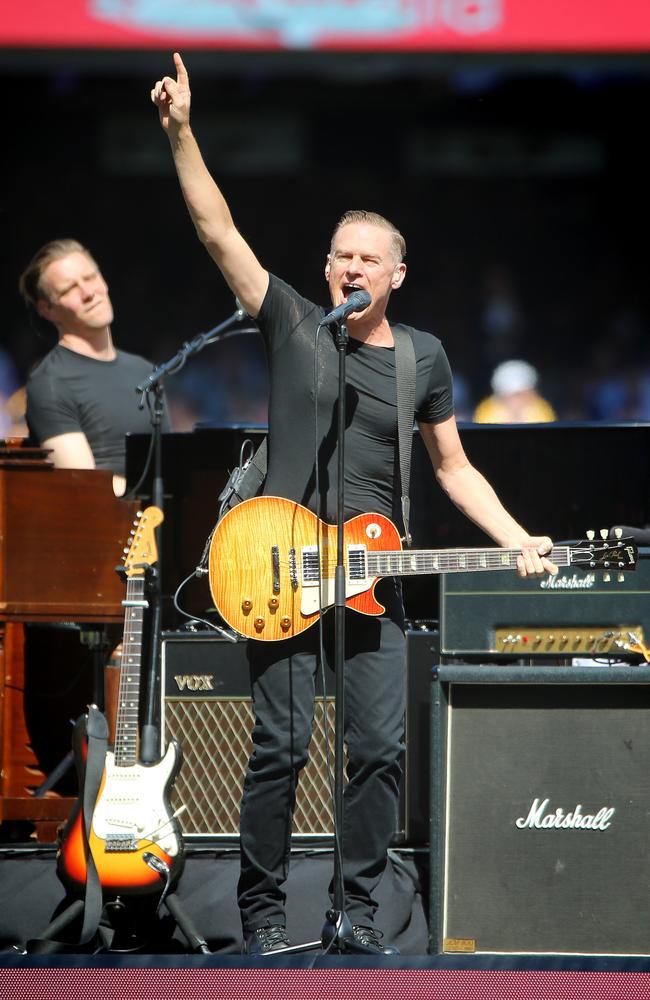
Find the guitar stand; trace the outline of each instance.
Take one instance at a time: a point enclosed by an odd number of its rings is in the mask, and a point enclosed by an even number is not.
[[[197,930],[192,920],[187,913],[183,905],[174,892],[165,897],[164,904],[163,904],[176,923],[179,929],[185,937],[193,953],[212,954],[204,938]]]
[[[59,940],[59,935],[75,922],[83,920],[84,900],[80,898],[74,900],[56,916],[38,937],[28,941],[23,945],[15,945],[14,949],[22,954],[83,953],[113,953],[146,952],[146,943],[138,939],[137,930],[141,922],[136,915],[129,923],[124,919],[128,907],[120,899],[105,905],[105,914],[93,939],[82,946],[72,941]],[[212,954],[204,938],[199,932],[175,893],[171,893],[164,898],[163,905],[186,940],[192,953]]]
[[[176,923],[178,927],[185,937],[192,951],[204,954],[211,954],[206,941],[199,933],[190,917],[170,886],[170,870],[168,865],[156,855],[150,852],[144,852],[143,857],[144,862],[158,874],[165,884],[157,908],[158,913],[163,904]]]

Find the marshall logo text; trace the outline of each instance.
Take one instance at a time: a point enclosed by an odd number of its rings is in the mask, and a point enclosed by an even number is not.
[[[539,582],[540,589],[547,590],[582,590],[594,588],[596,579],[594,573],[587,573],[580,576],[574,573],[572,576],[560,575],[554,577],[550,575]]]
[[[572,811],[566,812],[560,807],[556,808],[554,812],[546,812],[550,800],[547,798],[543,800],[537,798],[533,801],[527,816],[516,819],[515,824],[519,829],[570,829],[603,831],[609,828],[616,809],[612,807],[603,807],[594,813],[583,813],[581,804],[577,804]]]

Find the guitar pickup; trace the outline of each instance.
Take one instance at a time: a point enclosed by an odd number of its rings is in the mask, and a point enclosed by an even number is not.
[[[277,595],[280,591],[280,560],[279,547],[274,545],[271,550],[272,554],[273,591]]]

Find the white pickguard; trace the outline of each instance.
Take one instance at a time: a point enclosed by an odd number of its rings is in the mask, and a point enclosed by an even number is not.
[[[138,840],[151,840],[161,847],[169,856],[174,857],[179,851],[179,844],[164,797],[164,791],[177,763],[177,749],[175,743],[170,743],[162,760],[152,765],[136,764],[128,767],[116,766],[114,754],[108,750],[105,760],[105,782],[100,796],[95,806],[92,824],[96,836],[105,841],[108,834],[130,836]]]

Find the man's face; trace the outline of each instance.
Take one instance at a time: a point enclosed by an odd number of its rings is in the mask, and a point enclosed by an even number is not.
[[[74,252],[50,263],[41,274],[40,286],[44,296],[38,300],[37,308],[40,315],[54,323],[60,332],[86,334],[95,332],[109,326],[113,320],[113,310],[107,286],[97,265],[86,253]]]
[[[365,311],[351,315],[349,322],[354,322],[368,314],[371,310],[384,312],[391,291],[402,284],[407,266],[396,261],[390,232],[379,226],[362,223],[349,223],[338,231],[326,264],[325,275],[329,286],[332,303],[335,307],[346,301],[353,290],[361,288],[369,292],[373,301]]]

